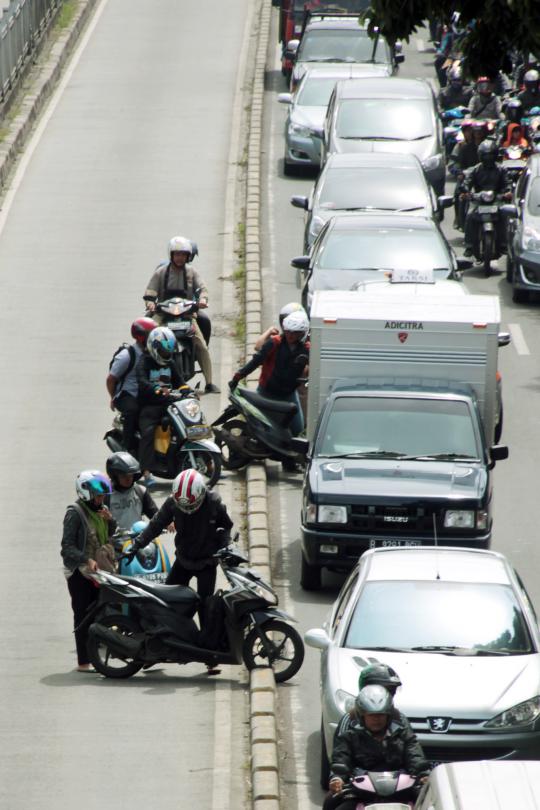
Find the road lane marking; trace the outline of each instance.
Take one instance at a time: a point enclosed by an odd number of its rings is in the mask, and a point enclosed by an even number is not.
[[[2,207],[0,211],[0,236],[3,231],[10,211],[33,155],[50,121],[75,70],[109,0],[101,0],[79,43],[68,62],[66,69],[58,85],[39,120],[38,124],[28,144],[25,148],[10,185],[5,195]]]
[[[530,351],[527,344],[520,325],[518,324],[507,324],[512,338],[512,343],[517,353],[523,356],[530,355]]]
[[[424,52],[425,50],[425,43],[422,39],[418,38],[416,40],[416,45],[418,52]]]

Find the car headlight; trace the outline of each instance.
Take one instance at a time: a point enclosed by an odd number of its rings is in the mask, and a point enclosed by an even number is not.
[[[474,510],[450,510],[445,512],[444,524],[445,528],[465,528],[472,529],[475,525],[475,514]]]
[[[353,708],[355,699],[354,696],[342,689],[338,689],[335,694],[335,703],[340,712],[344,714],[348,712]]]
[[[441,168],[443,164],[443,158],[442,154],[437,154],[422,161],[422,165],[424,169],[429,171],[434,169]]]
[[[529,700],[519,704],[503,712],[485,724],[485,728],[500,729],[509,727],[530,725],[536,721],[540,715],[540,695]]]
[[[523,233],[522,240],[522,246],[523,250],[527,250],[535,252],[540,252],[540,233],[535,229],[529,226],[525,226]]]
[[[346,506],[326,505],[319,505],[318,510],[318,523],[347,523],[347,510]]]
[[[320,217],[314,216],[311,221],[309,231],[312,236],[317,236],[320,231],[325,223],[325,221]]]
[[[199,416],[201,410],[200,403],[195,399],[188,399],[177,404],[177,407],[182,413],[186,417],[193,421]]]
[[[297,135],[303,137],[311,137],[312,133],[309,127],[300,124],[291,123],[289,126],[289,135]]]

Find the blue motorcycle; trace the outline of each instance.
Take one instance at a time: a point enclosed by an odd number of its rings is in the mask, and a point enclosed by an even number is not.
[[[134,540],[140,535],[147,525],[144,521],[136,521],[129,530],[118,530],[113,537],[114,547],[118,555],[118,573],[123,576],[129,576],[143,579],[148,582],[164,583],[171,568],[169,556],[160,538],[158,538],[139,550],[134,558],[129,562],[124,558],[130,550]]]

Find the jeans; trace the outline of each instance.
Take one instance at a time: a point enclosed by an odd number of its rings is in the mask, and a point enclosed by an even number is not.
[[[299,396],[298,391],[296,390],[289,394],[278,395],[270,394],[259,385],[257,388],[257,393],[271,400],[283,402],[289,402],[297,405],[297,411],[289,425],[291,432],[296,436],[300,434],[304,429],[304,418]]]
[[[84,617],[89,606],[97,600],[99,592],[93,582],[86,579],[77,568],[67,580],[68,589],[71,597],[71,601],[74,618],[74,627],[77,627]],[[89,663],[87,650],[88,627],[75,631],[75,638],[78,662],[79,665],[84,665]]]

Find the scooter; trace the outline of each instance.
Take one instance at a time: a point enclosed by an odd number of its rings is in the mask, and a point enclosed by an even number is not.
[[[237,385],[229,394],[230,404],[212,424],[216,442],[222,453],[223,466],[230,470],[240,469],[251,461],[269,459],[280,461],[286,465],[304,464],[304,460],[293,448],[292,442],[294,438],[289,426],[297,410],[296,404],[268,399],[260,394],[242,385]]]
[[[297,631],[288,623],[293,618],[277,608],[279,598],[255,570],[240,566],[248,560],[230,545],[214,554],[230,586],[208,598],[203,605],[200,596],[188,586],[164,585],[100,571],[89,575],[99,588],[99,599],[89,609],[80,627],[88,625],[88,659],[100,673],[109,678],[129,678],[140,670],[161,662],[183,664],[198,662],[214,667],[220,664],[245,664],[248,670],[261,666],[272,666],[276,682],[286,681],[294,676],[302,664],[304,656],[303,642]],[[195,613],[203,607],[205,620],[201,631],[194,620]]]
[[[194,468],[206,477],[209,488],[214,486],[221,474],[222,460],[220,447],[211,440],[212,431],[206,422],[199,400],[190,388],[186,392],[182,390],[169,392],[176,397],[167,407],[163,418],[155,431],[155,463],[150,471],[154,475],[167,479],[174,479],[182,469]],[[112,452],[117,452],[125,449],[123,442],[123,415],[117,412],[113,420],[113,427],[105,435],[105,441]]]
[[[388,771],[378,772],[366,771],[357,773],[344,788],[340,794],[343,800],[357,800],[356,810],[398,810],[411,810],[414,806],[419,791],[417,779],[412,775],[399,771]],[[332,771],[338,775],[342,766],[332,765]]]
[[[196,374],[195,361],[195,347],[194,343],[195,329],[193,321],[198,311],[198,298],[186,299],[179,297],[174,297],[162,302],[156,302],[155,309],[150,315],[161,325],[165,326],[172,330],[175,336],[178,348],[175,357],[175,363],[181,376],[187,383]]]
[[[130,530],[118,529],[112,537],[112,542],[118,557],[118,573],[122,576],[128,576],[153,582],[164,583],[171,567],[169,556],[159,537],[144,547],[138,550],[136,556],[129,562],[127,558],[134,539],[146,528],[147,523],[143,521],[137,521],[132,526]]]

